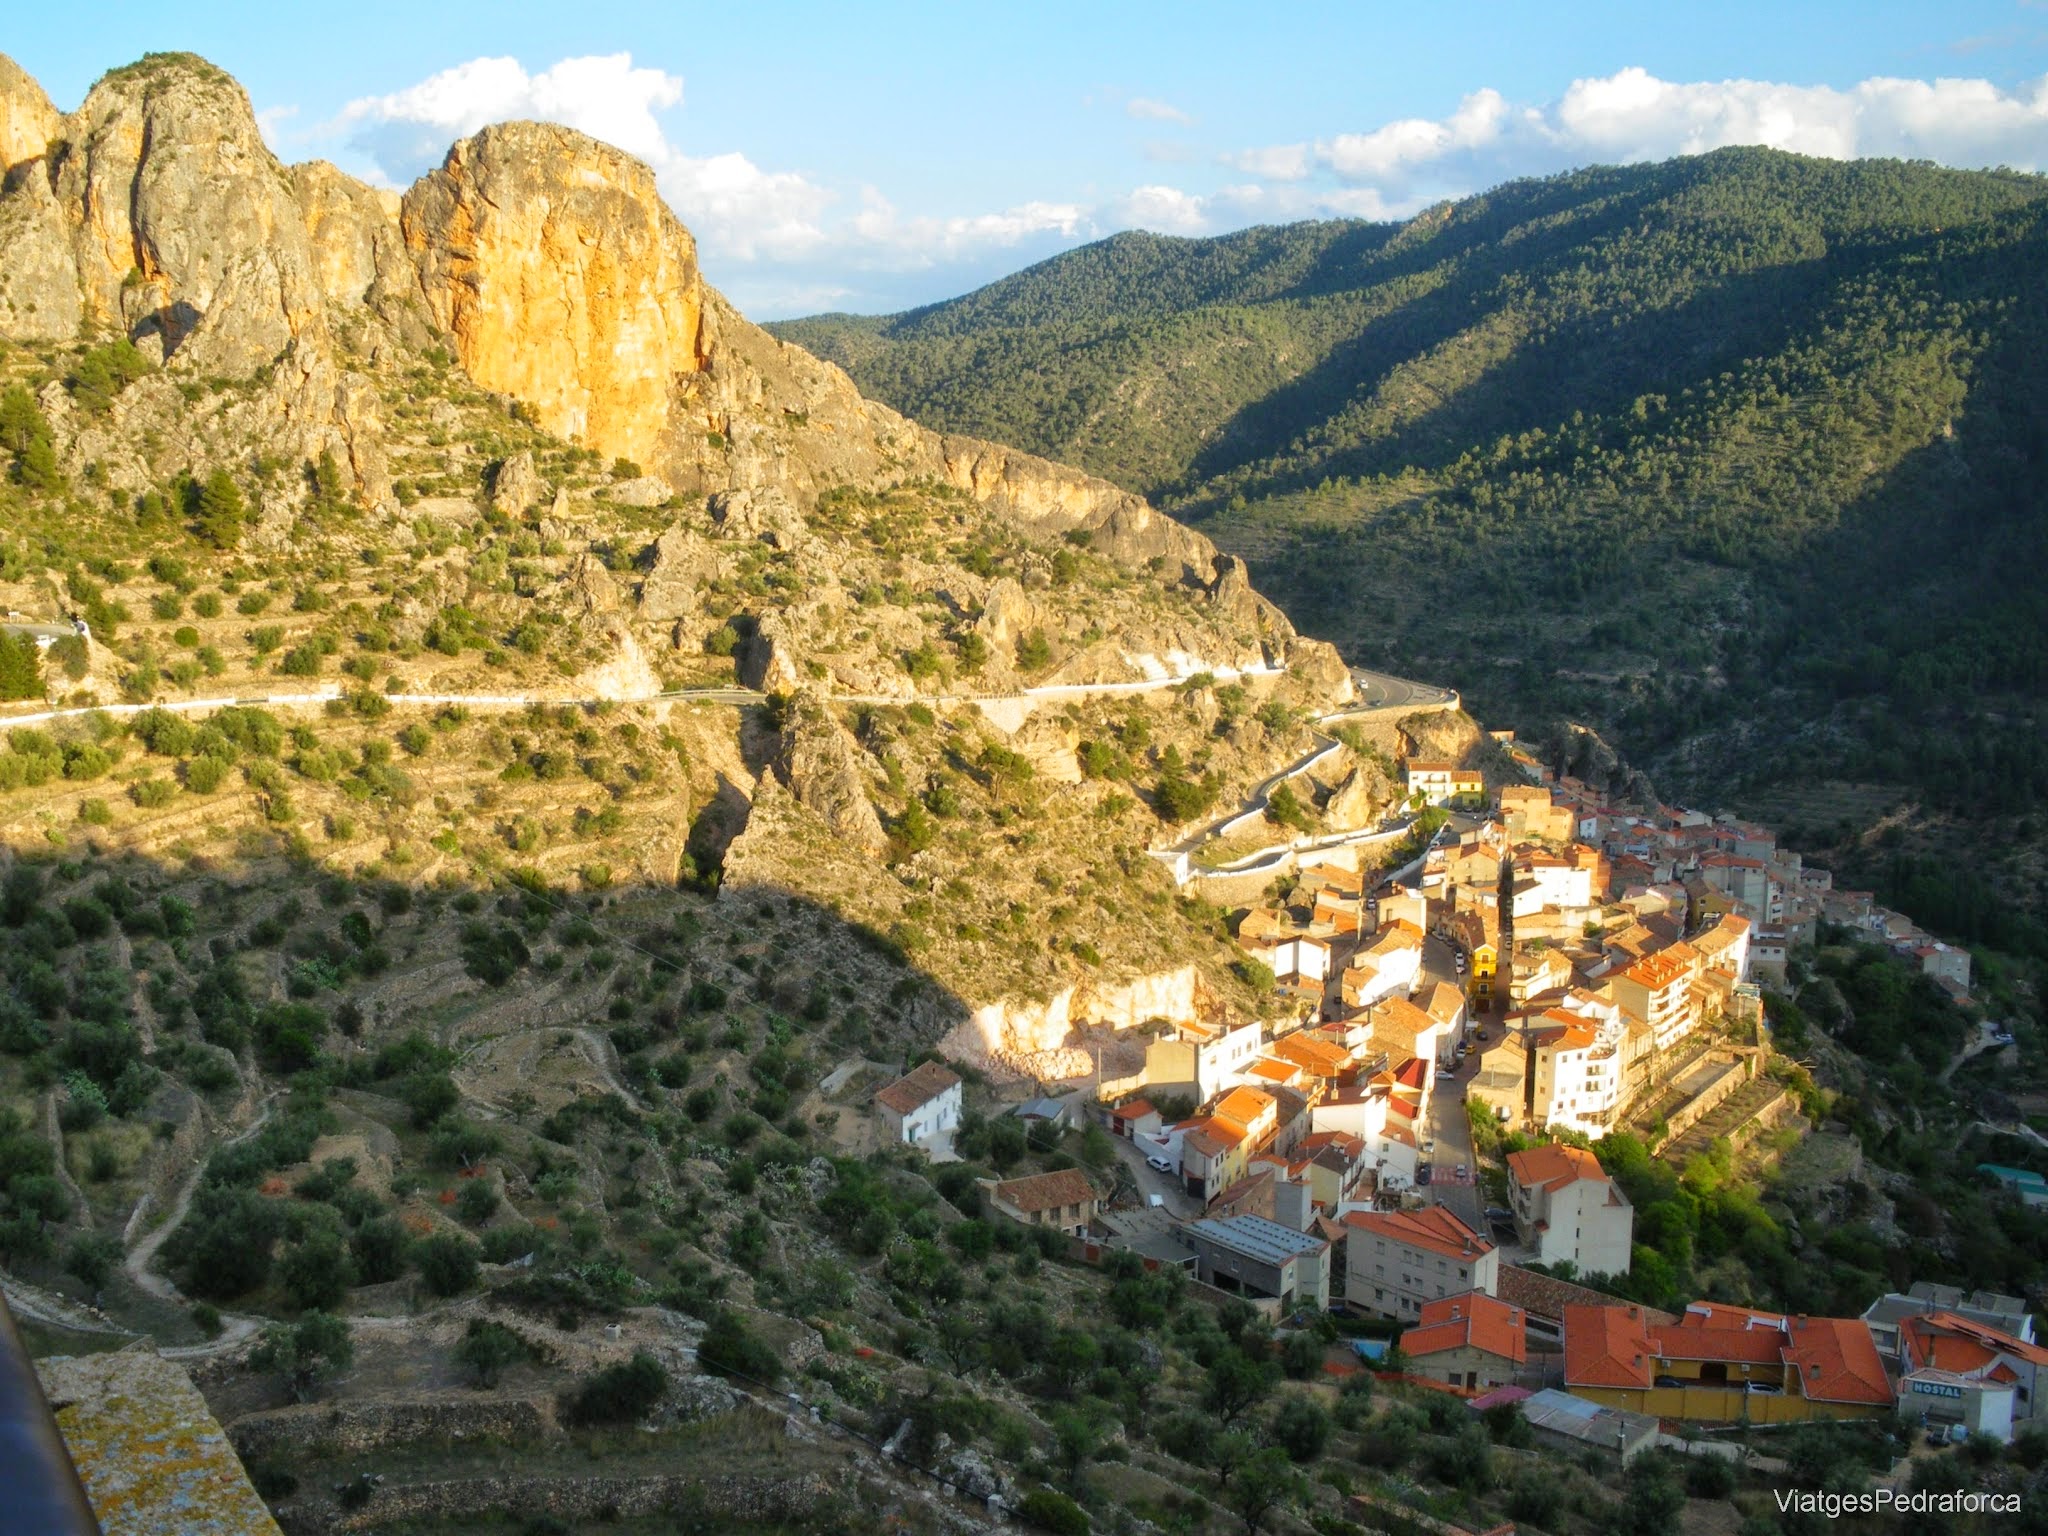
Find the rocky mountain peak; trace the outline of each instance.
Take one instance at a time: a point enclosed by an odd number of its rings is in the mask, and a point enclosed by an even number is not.
[[[153,55],[101,77],[77,111],[59,122],[37,169],[12,173],[6,207],[0,210],[0,329],[18,337],[67,340],[82,325],[118,330],[158,357],[205,374],[243,376],[274,359],[321,323],[321,301],[290,179],[262,141],[246,92],[226,74],[192,55]],[[30,99],[18,88],[10,100]]]
[[[661,458],[677,381],[705,366],[704,298],[693,239],[661,200],[649,167],[609,145],[556,125],[519,121],[490,127],[454,145],[442,166],[417,182],[404,197],[400,220],[428,311],[474,381],[527,402],[545,429],[615,456],[652,463]]]

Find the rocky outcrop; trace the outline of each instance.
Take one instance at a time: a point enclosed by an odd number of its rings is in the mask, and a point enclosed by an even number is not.
[[[531,452],[522,451],[505,459],[497,468],[492,480],[491,501],[495,510],[509,517],[518,517],[547,497],[547,490],[537,471]]]
[[[19,340],[44,341],[67,339],[77,333],[83,313],[69,228],[43,162],[25,164],[9,176],[5,193],[0,196],[0,333]]]
[[[793,549],[803,533],[803,516],[784,490],[774,487],[738,489],[718,494],[710,499],[709,507],[718,535],[728,539],[759,539],[781,549]]]
[[[658,464],[678,380],[703,368],[703,292],[692,239],[661,200],[649,167],[619,151],[559,126],[523,122],[494,126],[454,145],[443,165],[416,183],[403,197],[400,219],[405,243],[415,261],[422,300],[472,380],[528,403],[547,430],[610,454]]]
[[[820,694],[806,687],[795,694],[787,706],[781,742],[782,769],[785,782],[796,800],[851,846],[877,853],[886,848],[887,838],[866,790],[857,747],[826,707]]]
[[[72,228],[71,253],[84,319],[156,344],[166,357],[202,373],[240,378],[271,362],[320,322],[320,299],[303,220],[288,176],[262,143],[246,94],[228,75],[190,56],[154,56],[103,77],[64,126],[64,144],[46,163],[51,187]]]
[[[605,496],[615,504],[643,508],[662,506],[675,496],[674,487],[663,477],[643,475],[616,482],[607,489]]]
[[[693,530],[677,526],[660,535],[646,557],[646,569],[639,596],[641,614],[652,621],[665,622],[681,619],[697,611],[699,592],[719,577],[722,569],[721,555],[712,542]]]
[[[1110,483],[1013,449],[966,438],[947,437],[936,445],[944,479],[1003,514],[1035,537],[1053,539],[1072,533],[1087,533],[1092,548],[1125,566],[1147,566],[1156,561],[1170,580],[1188,576],[1206,586],[1213,580],[1216,551],[1207,538],[1161,514],[1141,498]]]
[[[42,157],[50,140],[56,136],[61,117],[39,84],[6,55],[0,53],[0,174],[26,161]]]
[[[1373,826],[1401,797],[1401,792],[1375,763],[1365,762],[1359,764],[1334,788],[1324,809],[1324,821],[1333,830],[1352,830]]]
[[[316,284],[328,302],[351,309],[374,303],[384,306],[411,298],[414,290],[413,271],[400,234],[396,194],[358,182],[322,160],[291,168],[293,191],[304,221]]]
[[[947,1057],[980,1067],[1006,1068],[1044,1077],[1061,1077],[1086,1068],[1087,1056],[1066,1044],[1077,1025],[1129,1030],[1155,1020],[1190,1023],[1203,1017],[1214,1004],[1196,967],[1190,966],[1115,983],[1090,982],[1063,988],[1044,1000],[1003,999],[981,1005],[941,1041],[938,1050]]]
[[[760,616],[751,633],[743,638],[735,654],[737,677],[743,686],[770,693],[787,692],[797,687],[802,676],[790,627],[780,613],[771,610]]]
[[[1007,657],[1013,654],[1019,641],[1032,630],[1043,628],[1045,621],[1042,612],[1013,578],[1000,577],[991,583],[982,601],[982,610],[975,627],[997,656]]]

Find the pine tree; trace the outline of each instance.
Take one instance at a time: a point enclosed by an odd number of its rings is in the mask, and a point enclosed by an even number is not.
[[[197,524],[200,535],[219,548],[231,548],[238,543],[246,517],[246,507],[240,491],[226,470],[217,469],[210,474],[200,487],[197,499]]]
[[[0,445],[12,455],[14,478],[30,490],[50,492],[63,489],[64,479],[56,458],[53,441],[48,424],[34,396],[23,386],[15,385],[0,395]]]
[[[13,700],[39,698],[45,693],[40,655],[33,639],[25,634],[0,634],[0,699]]]
[[[339,512],[347,510],[349,502],[348,488],[339,464],[331,448],[323,450],[311,471],[312,488],[317,509],[324,512]]]

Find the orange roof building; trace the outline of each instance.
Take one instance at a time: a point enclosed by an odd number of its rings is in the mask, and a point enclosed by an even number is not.
[[[1401,1335],[1400,1348],[1414,1363],[1414,1372],[1471,1392],[1511,1384],[1527,1357],[1526,1319],[1520,1308],[1477,1291],[1430,1301],[1422,1306],[1417,1322]]]
[[[1566,1389],[1600,1403],[1667,1418],[1727,1422],[1745,1418],[1767,1422],[1891,1415],[1895,1410],[1895,1392],[1870,1330],[1860,1319],[1789,1317],[1724,1304],[1698,1303],[1674,1325],[1658,1325],[1638,1307],[1566,1306],[1563,1324]]]

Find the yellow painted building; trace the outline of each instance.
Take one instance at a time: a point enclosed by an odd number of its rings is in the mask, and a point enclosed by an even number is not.
[[[1793,1317],[1703,1301],[1690,1306],[1677,1325],[1656,1322],[1634,1305],[1566,1306],[1563,1319],[1566,1390],[1609,1407],[1675,1420],[1777,1423],[1822,1419],[1883,1418],[1895,1413],[1895,1392],[1868,1328],[1858,1319]]]

